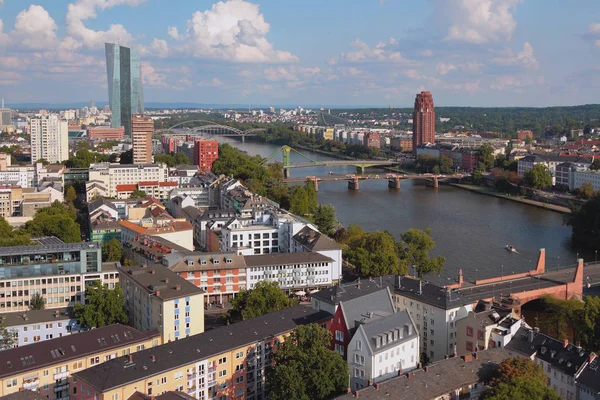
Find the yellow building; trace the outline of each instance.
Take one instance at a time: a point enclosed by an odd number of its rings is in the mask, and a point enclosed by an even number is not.
[[[7,350],[0,352],[0,397],[23,390],[33,390],[50,399],[65,400],[77,393],[77,387],[73,382],[71,374],[112,359],[146,349],[158,346],[163,342],[158,331],[142,332],[125,325],[116,324],[104,327]]]
[[[130,324],[141,331],[158,329],[165,342],[179,339],[204,332],[204,291],[162,265],[157,264],[151,267],[144,264],[140,266],[119,267],[120,286],[123,290],[125,295],[125,306],[128,312]]]
[[[329,140],[334,140],[334,129],[332,128],[322,128],[319,132],[317,137],[318,139]]]
[[[299,325],[312,323],[327,324],[332,318],[331,314],[300,305],[227,326],[222,327],[197,335],[170,342],[158,347],[134,354],[127,358],[119,358],[76,374],[78,385],[78,392],[70,400],[87,400],[91,397],[97,400],[125,400],[137,391],[152,396],[156,396],[169,391],[179,391],[198,399],[245,399],[252,400],[265,399],[265,368],[271,364],[274,349],[283,339]]]

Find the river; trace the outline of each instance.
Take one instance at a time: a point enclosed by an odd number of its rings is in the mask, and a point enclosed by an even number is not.
[[[442,276],[455,278],[462,267],[465,279],[483,278],[535,269],[539,248],[546,248],[546,270],[575,264],[578,253],[588,261],[594,261],[595,253],[575,248],[571,243],[571,229],[563,224],[563,214],[497,198],[478,194],[445,185],[435,189],[420,182],[411,180],[402,182],[400,190],[387,189],[387,180],[372,180],[360,181],[360,191],[349,191],[345,180],[320,182],[318,195],[319,203],[335,205],[338,220],[345,226],[355,223],[360,225],[366,230],[389,230],[396,238],[410,228],[432,228],[432,236],[437,244],[432,255],[442,255],[447,258]],[[249,141],[245,143],[229,138],[218,138],[222,142],[226,142],[252,155],[267,157],[278,150],[279,146]],[[291,177],[325,176],[332,170],[335,174],[356,173],[355,167],[312,167],[292,169]],[[314,160],[325,160],[331,157],[301,149],[302,153]],[[517,247],[518,253],[510,253],[503,248],[507,243]],[[292,152],[291,162],[307,161]],[[381,170],[367,171],[369,174],[381,174]],[[281,155],[276,160],[283,161]]]

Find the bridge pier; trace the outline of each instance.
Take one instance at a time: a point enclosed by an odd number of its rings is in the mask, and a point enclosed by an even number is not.
[[[438,188],[439,187],[438,178],[439,177],[435,176],[433,178],[433,186],[434,188]]]
[[[357,174],[359,175],[363,175],[364,173],[364,171],[365,167],[363,166],[356,166],[357,170]]]
[[[359,181],[358,177],[353,177],[348,180],[348,190],[352,190],[357,191],[359,190]]]
[[[245,143],[245,135],[242,134],[241,136],[242,138],[242,143]]]
[[[388,179],[388,188],[400,190],[401,186],[401,181],[399,177],[392,177]]]
[[[319,188],[319,180],[318,178],[313,176],[309,176],[308,178],[307,176],[307,180],[311,181],[314,186],[316,192],[318,192]]]
[[[284,178],[290,178],[290,169],[288,168],[284,168],[283,171]]]

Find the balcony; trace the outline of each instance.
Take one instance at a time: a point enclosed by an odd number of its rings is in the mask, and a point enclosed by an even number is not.
[[[63,372],[55,374],[54,375],[53,377],[55,381],[65,379],[70,376],[68,371],[64,371],[66,372]]]
[[[196,393],[197,389],[196,386],[194,386],[190,388],[186,388],[188,389],[186,390],[187,394],[191,394]]]
[[[55,400],[69,400],[70,398],[70,396],[66,396],[64,397],[58,398]]]
[[[24,382],[23,385],[23,389],[27,390],[31,390],[36,391],[39,387],[39,379],[35,378],[37,379],[28,382]]]
[[[189,381],[193,380],[197,378],[197,374],[195,373],[188,373],[187,376],[187,380]]]
[[[59,385],[55,385],[54,390],[55,393],[60,392],[64,390],[68,390],[69,388],[69,383],[67,382]]]

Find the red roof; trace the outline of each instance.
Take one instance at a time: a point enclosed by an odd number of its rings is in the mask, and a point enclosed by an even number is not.
[[[157,181],[140,181],[139,183],[138,181],[138,186],[158,186],[159,184],[159,182]]]
[[[178,183],[176,182],[161,182],[160,181],[159,186],[178,186]]]
[[[116,187],[117,192],[124,192],[133,191],[137,189],[137,185],[133,184],[117,184]]]

